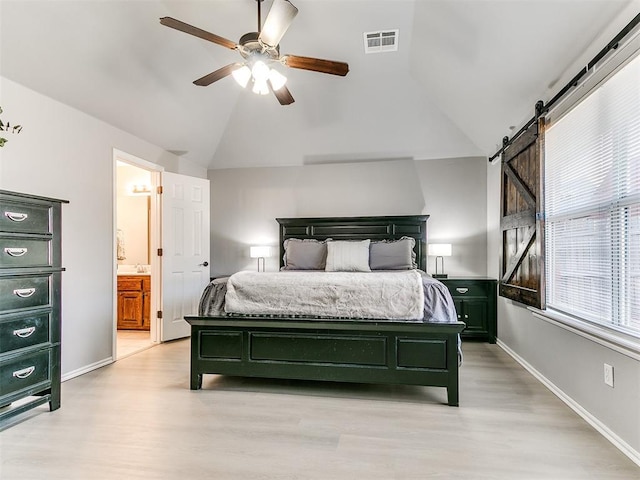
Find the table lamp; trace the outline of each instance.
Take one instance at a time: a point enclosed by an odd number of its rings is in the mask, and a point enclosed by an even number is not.
[[[435,263],[435,272],[432,276],[435,278],[447,278],[448,276],[444,271],[444,257],[452,255],[452,244],[428,244],[428,256],[436,256]],[[438,258],[441,262],[441,271],[439,274],[438,267]]]

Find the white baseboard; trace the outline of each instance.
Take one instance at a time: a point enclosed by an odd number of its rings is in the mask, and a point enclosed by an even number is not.
[[[640,453],[633,448],[605,425],[559,388],[538,371],[530,364],[498,338],[496,344],[501,348],[522,366],[561,400],[587,422],[637,465],[640,466]]]
[[[107,357],[107,358],[73,371],[65,373],[60,380],[63,382],[97,369],[110,364],[114,363],[113,357]]]

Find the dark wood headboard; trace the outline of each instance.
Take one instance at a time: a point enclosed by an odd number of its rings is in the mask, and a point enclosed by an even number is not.
[[[284,252],[284,241],[289,238],[310,239],[323,240],[327,238],[338,240],[361,240],[365,239],[378,240],[397,240],[404,236],[411,237],[416,240],[415,244],[416,262],[419,269],[426,271],[427,247],[427,233],[426,222],[430,215],[412,215],[408,216],[382,216],[360,217],[329,217],[307,218],[277,218],[280,234],[280,267],[284,266],[283,260]]]

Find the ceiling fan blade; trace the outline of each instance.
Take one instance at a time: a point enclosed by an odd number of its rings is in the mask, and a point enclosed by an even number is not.
[[[233,50],[237,48],[237,44],[232,41],[214,34],[193,26],[171,17],[160,17],[160,23],[165,26],[184,32],[209,41]]]
[[[287,66],[293,68],[301,69],[342,76],[346,76],[349,71],[349,66],[347,63],[322,59],[292,55],[286,55],[281,58],[281,61]]]
[[[260,33],[259,39],[265,44],[271,47],[276,47],[294,19],[298,12],[297,8],[287,0],[274,0],[271,8]]]
[[[192,83],[199,86],[207,86],[231,74],[239,66],[235,63],[223,67],[196,80]]]
[[[272,88],[271,82],[269,79],[269,84],[271,89],[281,105],[288,105],[294,103],[295,101],[287,87],[283,85],[280,89],[276,90]]]

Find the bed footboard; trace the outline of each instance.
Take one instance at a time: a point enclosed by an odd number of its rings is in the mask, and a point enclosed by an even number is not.
[[[201,389],[203,374],[219,374],[239,376],[367,383],[406,384],[446,387],[449,406],[459,405],[458,376],[458,335],[464,327],[464,323],[438,324],[407,322],[358,322],[315,320],[309,321],[266,318],[231,319],[227,317],[209,317],[187,316],[186,320],[191,326],[190,388],[194,390]]]

